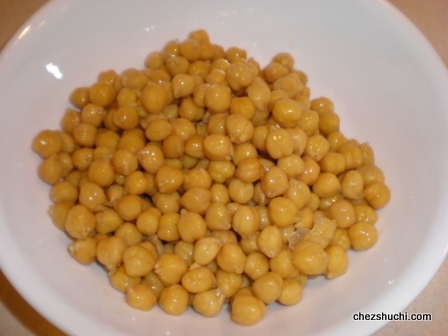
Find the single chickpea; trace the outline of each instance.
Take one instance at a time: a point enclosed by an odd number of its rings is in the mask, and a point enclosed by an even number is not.
[[[231,114],[226,118],[225,123],[225,128],[228,136],[233,143],[237,144],[241,144],[251,140],[253,136],[254,132],[254,127],[251,121],[241,114]]]
[[[204,188],[191,188],[183,194],[179,201],[180,206],[190,211],[194,211],[201,215],[205,214],[205,212],[211,203],[211,195],[209,190]]]
[[[228,188],[228,192],[231,200],[238,203],[243,204],[248,202],[253,198],[254,194],[254,186],[252,183],[248,182],[241,181],[240,179],[236,178],[235,178],[229,183]]]
[[[77,239],[81,239],[85,238],[94,230],[95,226],[95,215],[84,206],[79,204],[70,208],[65,221],[64,225],[65,229],[69,235],[73,238]]]
[[[69,98],[70,103],[76,107],[80,109],[81,109],[86,105],[89,103],[89,88],[87,87],[79,87],[75,89],[74,89],[70,95]]]
[[[252,286],[252,290],[255,296],[262,300],[265,304],[269,304],[277,300],[280,296],[282,291],[283,285],[283,278],[278,274],[274,272],[267,272],[254,280],[254,282]]]
[[[287,279],[285,280],[284,280],[281,293],[278,299],[277,298],[278,302],[284,305],[288,305],[288,306],[297,304],[301,300],[302,296],[302,287],[303,287],[299,280],[293,279]]]
[[[152,174],[156,174],[159,169],[164,165],[164,158],[162,150],[156,146],[152,144],[148,144],[138,151],[136,155],[137,159],[140,164],[145,170],[147,172]]]
[[[362,152],[356,144],[353,144],[347,143],[342,145],[341,145],[337,151],[339,153],[345,156],[346,160],[346,168],[347,170],[359,168],[363,163],[363,156]]]
[[[70,183],[66,181],[60,181],[53,185],[50,190],[50,199],[53,203],[70,202],[76,202],[78,198],[78,189]]]
[[[136,221],[136,225],[139,231],[144,234],[147,235],[155,234],[158,230],[159,222],[159,220],[162,214],[161,213],[157,208],[153,207],[151,207],[142,212],[137,218]]]
[[[243,273],[246,259],[246,256],[240,247],[235,243],[228,242],[223,245],[218,253],[216,260],[219,266],[223,271],[236,273],[241,274]]]
[[[180,283],[181,279],[184,274],[188,269],[186,262],[179,256],[173,253],[166,254],[162,254],[157,260],[154,267],[154,272],[166,287],[167,286]]]
[[[113,103],[115,99],[116,95],[116,91],[113,86],[109,83],[104,81],[98,81],[89,87],[88,92],[89,97],[89,101],[97,105],[102,107],[106,107]]]
[[[103,210],[95,213],[95,222],[96,220],[95,230],[97,233],[104,234],[108,234],[115,231],[117,229],[124,223],[123,219],[119,216],[117,212],[113,209],[108,208],[108,209]]]
[[[217,316],[222,309],[225,301],[225,297],[223,293],[218,289],[210,289],[204,292],[196,293],[193,297],[192,302],[192,306],[195,311],[204,316],[209,317]]]
[[[180,212],[180,216],[177,225],[177,229],[180,237],[184,242],[188,243],[192,243],[201,238],[205,236],[207,228],[204,218],[198,213],[182,209]]]
[[[87,171],[88,179],[92,182],[97,184],[102,187],[107,187],[111,185],[114,181],[115,177],[115,173],[114,168],[110,159],[106,159],[102,158],[103,159],[93,160],[91,163]]]
[[[141,279],[141,284],[143,284],[150,288],[155,295],[157,300],[159,299],[160,295],[160,294],[165,287],[163,284],[154,272],[155,271],[151,271],[151,272]]]
[[[274,198],[275,197],[283,194],[289,187],[289,182],[286,173],[279,167],[274,166],[262,176],[261,181],[261,188],[266,195],[270,198]]]
[[[292,253],[291,249],[287,248],[283,248],[277,255],[269,259],[269,269],[274,272],[280,275],[284,279],[293,278],[298,275],[299,271],[295,268],[292,262]]]
[[[52,204],[49,208],[47,212],[49,215],[54,225],[59,229],[64,231],[65,229],[65,221],[67,217],[69,210],[76,204],[72,202],[62,202],[60,203]]]
[[[159,220],[158,225],[157,235],[160,240],[167,242],[173,242],[178,241],[180,237],[178,231],[177,226],[180,216],[178,213],[165,213],[160,216]]]
[[[311,109],[315,111],[320,114],[328,112],[334,112],[334,105],[332,101],[329,98],[325,97],[320,97],[312,100],[311,104]]]
[[[329,258],[327,253],[324,250],[319,244],[313,241],[309,240],[301,240],[298,244],[294,246],[292,256],[292,261],[295,267],[302,273],[309,275],[315,275],[322,274],[325,270],[327,266]]]
[[[260,299],[253,295],[241,294],[239,295],[235,295],[231,303],[231,318],[235,323],[246,326],[254,325],[255,324],[262,320],[266,313],[266,306],[264,302]]]
[[[162,145],[162,150],[165,157],[166,158],[181,158],[184,153],[185,143],[184,141],[179,135],[175,134],[171,134],[164,139]]]
[[[157,192],[152,196],[152,200],[157,209],[163,214],[168,213],[175,213],[179,212],[180,208],[179,199],[180,201],[180,196],[178,192],[169,193],[169,194],[165,193]]]
[[[143,207],[142,201],[139,196],[135,195],[125,195],[114,204],[114,208],[119,215],[126,221],[130,221],[135,219],[141,214]]]
[[[112,270],[119,266],[122,262],[122,256],[123,252],[128,246],[124,239],[115,236],[111,236],[102,240],[97,244],[96,253],[97,260],[108,270]]]
[[[269,154],[272,158],[277,159],[284,157],[289,156],[293,153],[294,148],[293,146],[293,142],[292,138],[286,129],[275,126],[271,126],[268,133],[266,137],[265,143],[266,149]]]
[[[267,111],[271,96],[271,91],[266,84],[256,83],[254,79],[251,85],[246,88],[246,93],[254,105],[256,110],[263,111]]]
[[[45,130],[38,133],[33,140],[32,145],[32,150],[38,154],[44,159],[52,155],[60,152],[63,148],[63,142],[59,132],[49,130]]]
[[[216,280],[214,274],[205,266],[192,266],[182,277],[181,283],[184,288],[190,293],[198,293],[203,292],[216,287]]]
[[[341,192],[342,188],[341,183],[336,175],[332,173],[324,172],[318,175],[318,177],[312,187],[312,191],[322,198],[326,198],[331,197]]]
[[[362,175],[358,171],[354,170],[348,170],[345,174],[341,182],[341,193],[347,198],[353,200],[358,200],[362,199],[364,186]]]
[[[182,186],[183,190],[186,191],[190,189],[195,187],[209,189],[212,183],[212,179],[210,175],[207,170],[201,167],[195,167],[184,174]]]
[[[231,97],[231,92],[230,88],[217,84],[212,84],[208,86],[204,94],[204,105],[209,109],[211,113],[218,113],[223,112],[229,109],[230,105]]]
[[[113,288],[114,288],[122,293],[126,294],[129,288],[136,284],[138,284],[142,281],[140,277],[131,277],[127,275],[123,265],[116,267],[108,272],[109,281]]]
[[[125,300],[131,307],[144,311],[149,311],[155,306],[157,302],[157,298],[151,288],[143,284],[134,284],[128,288],[126,293]]]
[[[77,239],[70,244],[68,248],[70,255],[77,261],[81,264],[86,265],[90,264],[96,260],[96,241],[90,237],[86,237],[81,239]]]
[[[377,242],[378,238],[378,234],[377,230],[374,225],[368,223],[362,222],[357,222],[348,229],[348,234],[352,248],[357,251],[369,249]]]
[[[203,143],[203,148],[205,156],[211,160],[218,161],[230,161],[232,157],[233,153],[233,148],[231,140],[228,136],[217,134],[213,134],[204,138]]]
[[[264,79],[269,83],[273,83],[278,79],[282,77],[288,73],[289,72],[288,68],[287,68],[281,64],[276,62],[270,62],[263,70]]]
[[[159,118],[153,120],[149,122],[145,131],[145,137],[151,141],[162,141],[164,140],[173,133],[174,129],[174,128],[170,122],[170,121],[163,119]]]
[[[141,246],[137,245],[133,245],[126,248],[123,252],[123,263],[126,273],[131,277],[142,277],[147,275],[153,268],[155,263],[155,259],[152,253],[147,249]]]
[[[299,155],[295,154],[291,154],[290,156],[283,157],[277,160],[277,166],[283,169],[290,180],[292,178],[297,178],[298,176],[304,172],[305,167],[304,163],[302,159]]]
[[[302,110],[299,104],[295,100],[288,98],[283,99],[279,99],[275,101],[272,106],[272,116],[275,121],[282,127],[295,127],[297,123],[301,118],[302,114]]]
[[[273,225],[268,225],[260,231],[256,239],[257,245],[261,252],[263,252],[268,258],[272,258],[279,254],[283,247],[283,241],[282,234],[280,230],[277,226]]]
[[[132,222],[125,222],[114,232],[114,236],[122,238],[126,243],[128,246],[131,245],[135,245],[141,242],[143,237],[142,233],[140,232]]]
[[[308,156],[303,156],[302,158],[305,166],[304,171],[303,173],[299,175],[298,180],[304,183],[309,186],[313,185],[317,180],[320,174],[320,167],[316,161],[312,158]]]
[[[158,84],[154,82],[148,82],[147,84],[141,92],[140,101],[145,110],[152,114],[162,113],[163,109],[168,102],[168,98],[167,94],[162,87]]]
[[[254,252],[246,255],[246,261],[244,269],[244,273],[248,276],[253,280],[255,280],[269,271],[269,262],[267,257],[263,253],[259,252]]]
[[[272,199],[268,206],[268,214],[270,222],[278,227],[283,228],[291,225],[299,221],[299,217],[297,216],[298,210],[294,202],[287,198],[279,196]]]
[[[373,209],[377,210],[385,206],[390,200],[390,189],[382,182],[375,182],[368,185],[364,190],[364,197],[369,204]]]
[[[179,284],[172,284],[161,291],[159,299],[159,305],[166,314],[173,315],[180,315],[184,313],[187,309],[189,305],[189,293],[184,287]]]
[[[335,231],[332,240],[329,246],[333,246],[337,245],[342,247],[343,249],[347,250],[351,248],[351,244],[350,239],[348,235],[348,229],[343,229],[338,227]]]
[[[159,192],[164,193],[172,193],[179,189],[183,182],[184,176],[181,170],[172,168],[168,166],[162,166],[158,171],[155,176],[155,183],[157,188]]]
[[[229,210],[225,204],[217,202],[214,202],[210,204],[205,213],[205,222],[209,230],[227,230],[231,228],[232,216]]]
[[[345,274],[348,266],[348,260],[346,250],[342,247],[338,245],[334,245],[326,248],[325,251],[328,255],[329,258],[326,270],[325,271],[326,276],[328,279],[332,279],[341,275]]]
[[[360,173],[363,179],[363,183],[364,187],[366,187],[373,183],[378,182],[384,182],[385,178],[384,174],[380,168],[379,168],[374,164],[365,164],[356,169],[356,171]]]
[[[232,226],[233,230],[243,237],[248,237],[256,233],[258,229],[259,223],[259,216],[258,212],[254,207],[248,206],[243,205],[237,209],[233,215],[232,220]]]
[[[214,202],[219,203],[226,204],[230,202],[230,198],[227,187],[224,185],[220,183],[213,183],[209,190],[210,190],[212,203]]]
[[[139,151],[144,148],[146,141],[144,136],[143,129],[142,132],[143,134],[137,134],[136,129],[129,132],[124,131],[119,141],[117,146],[117,150],[122,150],[126,149],[135,154]]]

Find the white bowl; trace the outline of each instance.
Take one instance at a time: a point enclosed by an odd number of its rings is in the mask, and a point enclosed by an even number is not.
[[[448,198],[448,156],[444,155],[448,141],[448,76],[442,62],[416,28],[385,1],[330,0],[320,1],[187,1],[84,1],[61,0],[50,2],[22,26],[2,52],[0,58],[0,262],[2,271],[27,301],[56,326],[71,335],[198,335],[203,333],[218,335],[293,335],[353,335],[370,334],[382,327],[387,321],[358,322],[353,320],[354,313],[397,313],[405,309],[428,283],[443,261],[448,245],[447,204]],[[331,281],[320,279],[309,281],[301,303],[293,307],[269,306],[267,316],[256,326],[242,327],[230,322],[227,310],[215,318],[204,318],[190,310],[178,317],[168,316],[158,308],[146,313],[132,309],[124,303],[122,294],[111,288],[104,272],[97,266],[84,267],[78,264],[67,253],[68,237],[53,227],[47,214],[49,187],[37,179],[36,168],[41,159],[29,149],[34,135],[42,129],[56,129],[68,102],[67,97],[74,87],[92,84],[100,71],[111,69],[118,71],[131,67],[141,67],[148,52],[159,50],[170,39],[184,39],[190,30],[206,28],[213,42],[227,47],[235,45],[243,48],[264,66],[276,52],[287,51],[294,55],[297,67],[308,74],[313,97],[326,96],[332,99],[341,118],[342,130],[347,136],[371,143],[376,155],[376,162],[384,171],[393,196],[390,204],[381,211],[377,227],[381,236],[375,248],[361,253],[350,253],[348,274]]]

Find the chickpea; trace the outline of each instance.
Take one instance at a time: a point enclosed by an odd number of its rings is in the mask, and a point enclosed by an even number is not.
[[[187,309],[189,305],[189,294],[187,290],[179,284],[172,284],[161,291],[159,299],[159,305],[163,311],[170,315],[180,315],[184,313]]]
[[[53,203],[70,202],[76,202],[78,198],[78,189],[70,183],[66,181],[60,181],[62,182],[58,182],[51,187],[50,192],[50,198]]]
[[[269,102],[270,102],[271,96],[271,92],[269,88],[266,84],[255,83],[255,81],[253,81],[251,85],[249,85],[246,89],[246,93],[247,95],[255,106],[256,110],[263,111],[267,111]]]
[[[136,284],[138,284],[141,282],[141,278],[137,277],[131,277],[127,275],[123,265],[109,271],[108,274],[109,280],[113,288],[125,294],[126,294],[129,288]]]
[[[362,175],[363,183],[364,187],[366,187],[373,183],[378,182],[384,182],[385,180],[384,174],[380,168],[379,168],[374,164],[365,164],[356,169],[356,171]]]
[[[180,212],[180,217],[177,226],[180,238],[185,242],[192,243],[197,240],[205,236],[207,228],[204,218],[197,213],[183,209]]]
[[[110,159],[101,158],[103,159],[93,160],[88,168],[87,173],[88,179],[92,182],[97,184],[102,187],[107,187],[111,185],[114,181],[115,177],[115,173],[114,168]]]
[[[346,198],[354,200],[358,200],[362,199],[363,195],[363,191],[364,187],[362,175],[358,171],[354,170],[348,170],[342,179],[341,184],[341,192]]]
[[[135,219],[142,213],[143,207],[142,201],[139,196],[135,195],[125,195],[117,201],[114,205],[115,210],[120,216],[122,218],[126,221],[130,221]]]
[[[302,295],[302,287],[303,287],[299,280],[293,279],[287,279],[285,280],[284,280],[281,293],[278,299],[277,298],[278,302],[284,305],[294,305],[301,301]]]
[[[122,238],[127,244],[128,246],[131,245],[135,245],[141,242],[143,237],[143,236],[132,222],[125,222],[115,231],[114,236]]]
[[[275,121],[282,127],[295,127],[297,123],[300,119],[302,115],[302,110],[298,103],[292,99],[288,98],[279,99],[274,102],[272,106],[272,116]]]
[[[364,190],[364,196],[369,204],[373,209],[377,210],[385,206],[390,200],[390,189],[382,182],[375,182],[368,185]]]
[[[180,196],[178,192],[174,192],[169,194],[165,193],[157,192],[152,196],[152,200],[157,209],[163,214],[170,213],[175,213],[179,212],[180,208],[179,199],[180,201]]]
[[[212,317],[218,315],[220,311],[221,311],[225,301],[225,297],[223,293],[218,289],[211,289],[203,292],[197,293],[193,296],[192,303],[193,309],[197,312],[204,316],[208,317]]]
[[[378,219],[378,215],[377,214],[373,208],[366,204],[359,204],[354,206],[355,215],[356,219],[356,223],[361,221],[372,224],[375,224]]]
[[[89,210],[93,212],[102,211],[100,210],[105,210],[105,206],[107,202],[106,196],[103,189],[98,185],[94,183],[90,182],[86,182],[80,189],[79,194],[79,203],[84,206]]]
[[[184,176],[181,170],[172,168],[168,166],[162,166],[158,171],[155,176],[155,183],[158,190],[162,193],[172,193],[179,189],[183,182]]]
[[[328,255],[321,246],[317,243],[313,241],[307,240],[302,240],[293,248],[292,261],[295,267],[301,272],[308,275],[315,275],[322,274],[327,266],[329,258]]]
[[[98,81],[89,87],[88,92],[89,97],[89,101],[99,106],[104,107],[109,106],[114,100],[116,96],[116,91],[113,86],[109,83],[104,81]]]
[[[41,158],[46,158],[61,151],[63,147],[63,142],[59,132],[49,130],[45,130],[38,133],[33,140],[32,145],[32,150],[41,156]]]
[[[297,276],[299,272],[294,266],[292,262],[292,253],[291,249],[287,248],[283,248],[278,254],[269,260],[269,269],[279,275],[284,279],[293,278]]]
[[[153,254],[147,249],[141,246],[137,245],[133,245],[126,248],[123,252],[123,263],[126,273],[131,277],[142,277],[147,275],[153,268],[155,263],[155,259]]]
[[[188,292],[193,293],[198,293],[206,291],[212,288],[216,287],[216,280],[214,275],[206,266],[202,266],[194,267],[194,266],[188,270],[182,277],[181,281],[182,285]]]
[[[128,246],[124,239],[115,236],[111,236],[100,241],[97,245],[96,254],[97,260],[109,270],[113,270],[122,263],[122,258],[123,252]]]
[[[186,191],[192,188],[202,188],[209,189],[212,183],[212,179],[210,175],[207,170],[201,167],[196,166],[196,167],[190,170],[184,174],[183,179],[182,188]]]
[[[47,212],[51,218],[51,219],[53,223],[57,228],[61,230],[65,230],[65,221],[67,217],[69,210],[76,204],[72,202],[62,202],[60,203],[52,204],[49,208]]]
[[[107,234],[113,232],[121,226],[124,222],[123,220],[114,209],[107,208],[107,209],[100,211],[95,213],[95,223],[96,221],[95,230],[96,232],[102,234]]]
[[[345,144],[341,145],[337,151],[339,153],[343,155],[346,159],[346,168],[347,170],[359,168],[363,163],[363,156],[362,152],[357,145],[348,143]]]
[[[234,178],[229,184],[228,189],[229,195],[232,201],[242,204],[249,202],[253,197],[254,195],[254,187],[252,183],[242,181],[237,178]]]
[[[346,251],[344,248],[338,245],[326,247],[325,251],[328,255],[329,259],[325,273],[327,278],[332,279],[339,276],[345,274],[348,266],[348,261]]]
[[[80,204],[70,207],[70,210],[68,211],[64,226],[66,231],[72,238],[79,239],[85,238],[94,230],[95,226],[95,215],[84,206]]]
[[[213,181],[217,183],[224,183],[230,178],[234,176],[235,168],[235,166],[233,162],[228,161],[224,160],[219,160],[221,161],[210,161],[208,165],[207,170],[209,173]]]
[[[312,109],[320,114],[328,112],[334,112],[334,105],[332,101],[328,98],[324,97],[320,97],[312,100],[312,104],[311,107]]]
[[[159,169],[164,165],[164,158],[162,150],[156,146],[152,144],[148,144],[138,151],[136,155],[139,163],[144,168],[147,173],[156,174]]]
[[[246,256],[240,247],[236,243],[228,242],[221,247],[216,259],[218,264],[221,269],[227,272],[231,272],[239,274],[243,274],[245,262],[246,260]]]
[[[279,254],[283,247],[283,240],[282,235],[280,230],[277,226],[273,225],[268,225],[260,231],[256,239],[257,245],[261,252],[263,252],[268,258],[272,258]]]
[[[256,233],[258,229],[259,223],[259,215],[257,210],[253,207],[243,205],[237,209],[233,215],[232,222],[232,227],[237,233],[243,237],[247,237],[252,235]]]
[[[247,326],[256,324],[258,322],[265,316],[266,312],[266,306],[264,302],[257,297],[253,295],[243,294],[235,295],[231,303],[231,319],[238,324]]]
[[[212,203],[215,202],[219,203],[226,204],[230,202],[230,198],[227,187],[224,185],[220,183],[214,183],[210,188],[211,197]]]
[[[159,239],[168,242],[173,242],[178,241],[180,237],[178,232],[177,225],[179,221],[180,215],[177,213],[165,213],[160,216],[159,220],[158,225],[157,235]]]
[[[293,201],[285,197],[278,196],[280,197],[273,198],[268,205],[268,214],[270,222],[275,225],[282,228],[286,227],[295,223],[300,219],[297,216],[298,210]]]
[[[341,183],[336,175],[332,173],[322,172],[318,177],[312,187],[312,191],[318,195],[319,197],[324,198],[332,197],[337,194],[343,189]]]
[[[244,269],[244,273],[248,276],[253,280],[255,280],[261,276],[269,271],[269,262],[267,258],[263,253],[259,252],[254,252],[247,255]]]
[[[165,254],[162,254],[157,260],[154,266],[154,272],[162,282],[164,286],[168,286],[180,283],[181,279],[185,272],[187,272],[188,267],[185,261],[179,256],[173,253],[169,253]]]
[[[277,159],[284,157],[290,156],[293,152],[294,148],[293,146],[293,142],[292,138],[286,129],[275,126],[271,126],[267,135],[265,145],[267,151],[272,158]]]
[[[287,176],[283,169],[279,167],[274,166],[267,171],[262,177],[260,181],[261,181],[261,188],[268,198],[272,198],[281,195],[289,188],[289,184]]]
[[[229,109],[231,100],[231,92],[230,88],[217,84],[211,84],[207,88],[204,94],[204,103],[206,108],[212,113],[218,113],[223,112]]]
[[[232,216],[229,210],[224,203],[214,202],[210,204],[205,213],[205,222],[209,230],[227,230],[231,228]]]
[[[190,189],[183,194],[179,201],[180,206],[190,211],[193,211],[201,215],[204,215],[207,209],[211,203],[211,195],[209,190],[204,188],[195,188]]]
[[[69,245],[68,250],[72,257],[81,264],[86,265],[90,264],[96,260],[96,242],[93,238],[89,237],[84,237],[86,238],[77,239]]]
[[[173,133],[174,129],[174,128],[170,122],[170,121],[163,119],[159,118],[153,120],[149,122],[146,128],[145,133],[146,138],[150,140],[151,141],[162,141],[164,140]]]
[[[283,285],[283,278],[278,274],[274,272],[268,272],[255,279],[252,288],[254,295],[262,300],[265,304],[269,304],[275,301],[279,298],[282,291]]]
[[[143,284],[134,284],[128,288],[125,298],[126,302],[132,307],[144,311],[149,311],[155,306],[157,302],[157,298],[153,291],[147,286]]]

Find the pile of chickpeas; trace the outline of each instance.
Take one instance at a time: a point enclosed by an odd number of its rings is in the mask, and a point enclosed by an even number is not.
[[[111,70],[100,73],[96,82],[89,87],[77,87],[70,96],[71,106],[62,117],[60,130],[42,130],[33,140],[32,149],[43,158],[38,168],[38,176],[52,187],[49,194],[52,204],[48,211],[53,223],[73,240],[67,250],[79,263],[87,265],[96,262],[103,266],[113,287],[124,294],[126,303],[137,309],[149,310],[158,304],[167,314],[180,315],[191,306],[198,313],[208,317],[216,316],[229,302],[231,319],[241,325],[253,325],[265,317],[267,305],[273,302],[289,305],[298,304],[308,278],[322,276],[331,279],[344,274],[348,266],[347,250],[366,250],[377,242],[377,210],[389,203],[390,195],[383,172],[375,164],[373,151],[369,144],[346,138],[340,131],[340,120],[330,99],[323,97],[311,99],[306,74],[294,68],[294,59],[289,53],[279,53],[263,68],[240,47],[225,48],[210,42],[207,32],[201,29],[191,32],[184,41],[170,40],[160,52],[152,52],[146,58],[143,69],[128,69],[119,74]]]

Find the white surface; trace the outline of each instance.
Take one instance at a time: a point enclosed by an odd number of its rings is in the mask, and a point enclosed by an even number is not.
[[[397,313],[406,307],[428,283],[445,257],[448,240],[447,213],[447,157],[443,154],[448,138],[448,100],[445,93],[448,86],[447,73],[441,62],[419,32],[385,2],[375,1],[267,1],[194,1],[187,4],[180,1],[151,2],[145,1],[75,1],[61,0],[51,2],[28,21],[0,55],[0,150],[2,157],[0,164],[0,261],[2,270],[25,298],[50,321],[71,335],[132,335],[148,334],[193,335],[205,332],[218,335],[295,334],[371,334],[386,322],[359,323],[352,320],[353,313]],[[91,84],[99,72],[110,68],[120,71],[129,67],[142,67],[145,56],[173,38],[184,39],[191,29],[206,28],[215,44],[241,46],[263,65],[278,51],[289,51],[296,57],[296,67],[308,73],[313,97],[325,95],[333,99],[346,135],[371,144],[375,151],[378,165],[383,169],[392,192],[392,202],[381,212],[378,224],[381,239],[371,251],[351,254],[349,272],[339,279],[310,281],[305,289],[303,301],[295,307],[270,306],[266,318],[255,327],[243,328],[230,322],[226,312],[213,319],[206,319],[190,311],[179,317],[168,317],[157,308],[146,314],[133,310],[123,303],[122,295],[111,288],[100,268],[79,266],[65,251],[69,240],[53,227],[46,213],[49,188],[37,179],[36,167],[40,160],[30,149],[31,140],[40,129],[59,127],[59,121],[68,104],[67,96],[75,86]],[[59,69],[54,76],[48,69]]]

